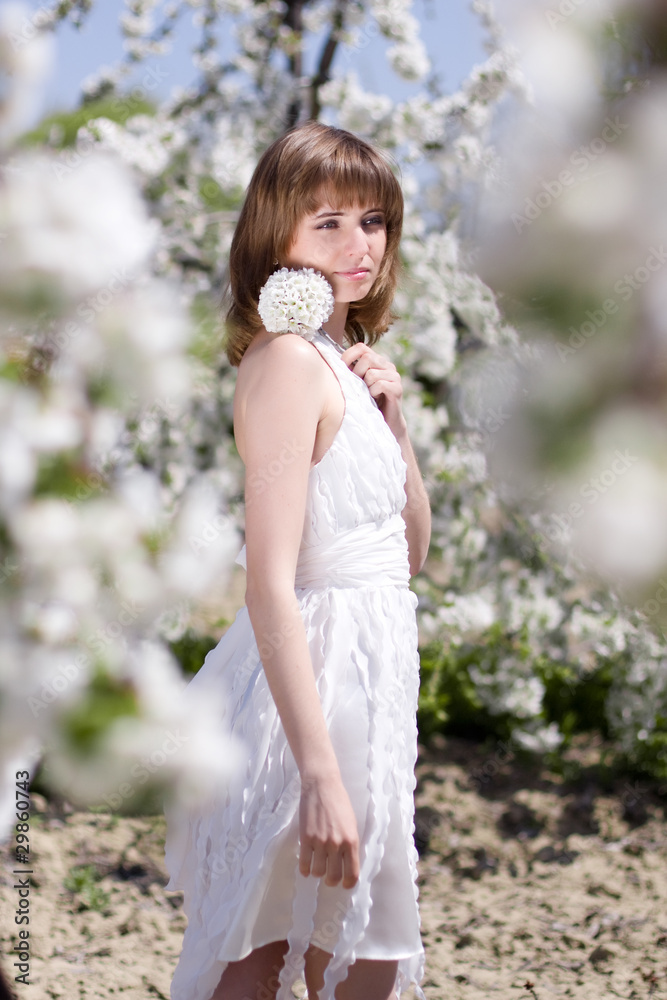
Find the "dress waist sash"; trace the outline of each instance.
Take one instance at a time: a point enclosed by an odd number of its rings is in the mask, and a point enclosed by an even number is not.
[[[410,579],[407,542],[405,536],[405,522],[400,514],[396,514],[380,522],[369,522],[339,533],[321,543],[299,549],[295,578],[295,589],[313,589],[330,586],[339,587],[385,586],[396,585],[408,586]],[[245,544],[235,561],[246,569],[246,549]]]

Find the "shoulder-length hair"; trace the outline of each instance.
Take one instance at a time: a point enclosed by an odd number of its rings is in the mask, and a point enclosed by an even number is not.
[[[400,185],[388,162],[378,150],[350,132],[315,122],[308,122],[290,130],[273,143],[262,155],[253,174],[232,240],[229,267],[227,330],[224,346],[231,365],[238,365],[251,341],[262,325],[257,309],[260,290],[276,267],[275,262],[288,252],[299,224],[304,217],[316,211],[324,193],[336,208],[351,208],[360,203],[384,210],[387,230],[387,245],[378,276],[369,293],[361,300],[350,304],[345,331],[351,343],[364,342],[373,345],[392,322],[391,307],[399,275],[399,247],[403,217],[403,198]]]

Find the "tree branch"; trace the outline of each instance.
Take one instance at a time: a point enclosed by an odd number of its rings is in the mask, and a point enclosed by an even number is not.
[[[295,81],[300,82],[303,72],[302,44],[303,40],[303,10],[304,0],[287,0],[288,8],[285,15],[284,23],[298,38],[298,46],[289,57],[289,71]],[[298,123],[301,113],[302,99],[298,91],[288,109],[287,118],[287,129],[291,128]]]
[[[349,0],[338,0],[332,19],[331,30],[321,52],[317,70],[311,82],[310,119],[318,120],[321,110],[321,104],[319,98],[319,90],[330,78],[330,70],[344,25],[346,8]]]

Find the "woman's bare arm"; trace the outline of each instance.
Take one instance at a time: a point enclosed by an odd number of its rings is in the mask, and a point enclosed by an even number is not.
[[[327,884],[336,884],[343,878],[344,887],[352,887],[358,879],[358,834],[354,812],[342,782],[335,753],[328,733],[315,680],[306,635],[294,589],[296,564],[302,535],[310,464],[325,394],[324,367],[313,346],[296,336],[278,337],[261,348],[264,356],[256,361],[243,418],[246,472],[246,541],[247,583],[246,602],[268,683],[302,779],[300,869],[303,874],[324,875],[328,865]]]
[[[402,386],[400,376],[394,364],[364,344],[355,344],[344,352],[342,358],[355,374],[364,379],[377,403],[387,424],[398,441],[407,469],[405,486],[406,504],[401,513],[406,526],[406,539],[408,546],[410,575],[414,575],[421,570],[427,557],[431,533],[431,518],[430,503],[409,437],[407,426],[402,410]]]
[[[427,558],[431,534],[431,517],[430,502],[416,458],[409,437],[407,427],[403,418],[403,428],[394,432],[401,449],[402,456],[407,466],[405,489],[406,495],[406,504],[401,512],[406,526],[406,537],[409,554],[410,575],[414,575],[420,571]]]

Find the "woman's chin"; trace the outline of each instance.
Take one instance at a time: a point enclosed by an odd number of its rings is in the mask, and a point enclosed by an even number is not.
[[[372,287],[373,282],[364,282],[352,287],[348,283],[343,287],[334,287],[334,298],[337,303],[345,303],[349,304],[360,301],[368,295]]]

